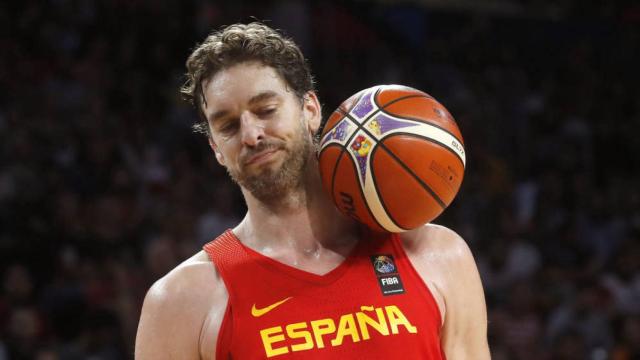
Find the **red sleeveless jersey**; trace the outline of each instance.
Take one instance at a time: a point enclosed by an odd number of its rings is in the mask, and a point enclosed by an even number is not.
[[[243,245],[229,230],[203,247],[223,279],[229,295],[228,303],[217,341],[217,359],[363,359],[445,359],[440,344],[441,316],[435,299],[408,259],[397,235],[372,235],[360,240],[346,260],[335,269],[324,275],[315,275],[278,262]]]

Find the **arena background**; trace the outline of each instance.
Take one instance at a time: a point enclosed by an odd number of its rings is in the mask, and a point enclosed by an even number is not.
[[[136,327],[144,292],[157,279],[243,215],[241,196],[212,156],[204,138],[189,131],[197,115],[179,96],[185,60],[193,46],[215,27],[255,18],[285,31],[300,44],[311,61],[326,116],[346,97],[365,87],[385,83],[405,84],[427,91],[447,106],[457,120],[467,143],[468,165],[462,191],[438,222],[457,230],[470,244],[482,274],[488,304],[490,345],[494,359],[640,359],[640,191],[638,187],[640,111],[640,6],[633,2],[542,1],[530,0],[374,2],[288,1],[171,1],[26,0],[0,3],[0,359],[132,359]]]

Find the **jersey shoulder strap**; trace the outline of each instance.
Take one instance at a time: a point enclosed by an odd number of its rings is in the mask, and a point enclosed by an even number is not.
[[[234,296],[235,292],[233,288],[235,281],[232,280],[238,273],[242,264],[246,264],[250,259],[250,255],[245,250],[234,235],[231,229],[229,229],[212,241],[202,247],[218,271],[227,289],[230,298]]]

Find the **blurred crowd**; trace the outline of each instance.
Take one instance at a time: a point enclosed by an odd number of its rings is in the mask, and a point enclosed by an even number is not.
[[[576,1],[492,1],[490,9],[466,9],[462,0],[452,8],[412,3],[269,1],[252,2],[174,1],[29,0],[0,3],[0,359],[132,359],[135,334],[142,299],[151,284],[245,214],[241,195],[211,154],[205,138],[190,131],[197,114],[178,96],[186,58],[195,44],[220,25],[257,18],[283,30],[300,44],[314,69],[325,116],[355,91],[380,83],[400,83],[427,91],[447,106],[458,122],[466,142],[468,165],[460,195],[437,222],[453,228],[467,240],[475,255],[485,287],[489,313],[489,341],[494,359],[640,359],[640,142],[636,139],[640,130],[640,8],[631,1],[601,5]]]

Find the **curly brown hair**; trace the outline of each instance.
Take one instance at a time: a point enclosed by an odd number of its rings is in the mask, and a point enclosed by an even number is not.
[[[194,131],[209,136],[209,127],[201,106],[206,103],[203,90],[204,83],[210,79],[219,71],[242,62],[251,61],[258,61],[265,65],[273,67],[286,83],[302,101],[306,93],[314,90],[314,81],[309,66],[300,49],[294,42],[277,31],[259,22],[254,22],[247,24],[236,24],[225,27],[210,34],[191,54],[186,63],[187,70],[186,81],[180,90],[185,97],[197,110],[200,115],[200,121],[193,126]]]

